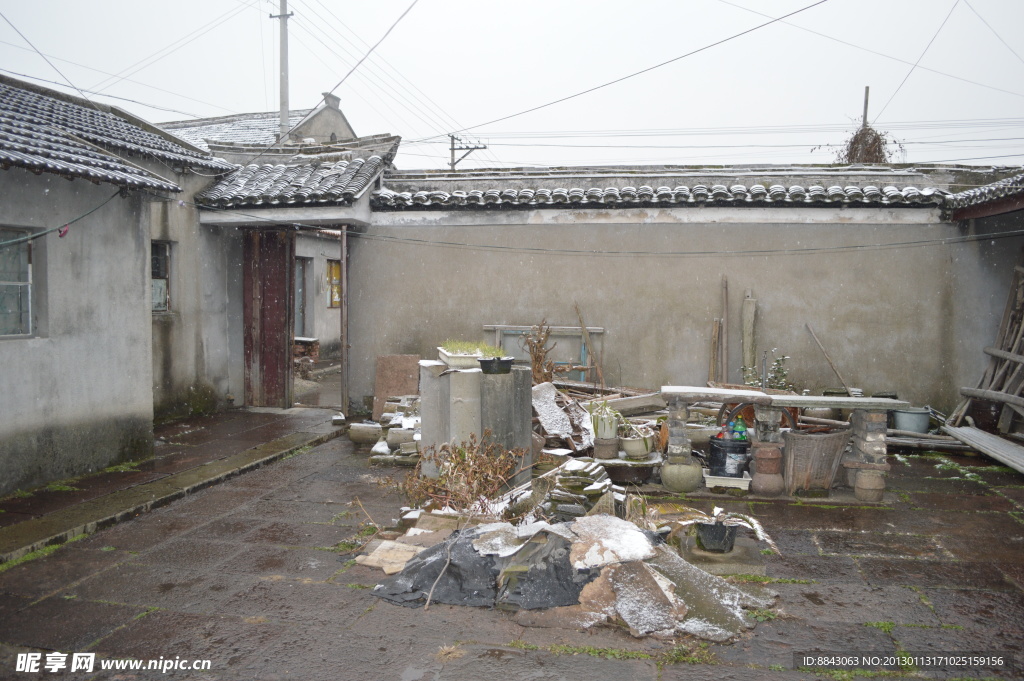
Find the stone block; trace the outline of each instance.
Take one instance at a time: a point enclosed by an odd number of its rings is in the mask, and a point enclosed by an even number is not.
[[[419,355],[384,355],[377,357],[375,377],[373,412],[373,419],[378,420],[383,412],[383,406],[390,396],[419,394],[420,373],[418,367],[420,359]]]

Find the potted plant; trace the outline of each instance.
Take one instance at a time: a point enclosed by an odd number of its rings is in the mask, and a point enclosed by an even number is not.
[[[627,419],[622,419],[619,426],[619,445],[629,459],[642,460],[647,458],[653,447],[655,438],[653,429],[649,425],[634,423]]]
[[[501,349],[490,345],[483,345],[480,347],[481,357],[477,359],[482,372],[486,374],[509,374],[515,358],[509,356],[503,356]]]
[[[673,518],[669,524],[672,528],[667,539],[672,539],[691,526],[696,525],[696,539],[698,547],[706,551],[725,553],[733,549],[737,527],[744,527],[753,531],[759,540],[766,542],[775,553],[781,555],[781,552],[773,540],[760,523],[750,515],[726,511],[716,506],[710,514],[691,508],[685,508],[682,518]]]
[[[620,419],[620,414],[614,409],[609,406],[607,401],[589,403],[589,407],[596,439],[608,440],[617,439]]]

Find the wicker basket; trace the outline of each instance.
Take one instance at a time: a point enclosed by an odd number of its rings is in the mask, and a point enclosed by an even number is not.
[[[831,489],[834,478],[839,467],[844,449],[852,433],[845,429],[836,432],[816,434],[805,434],[789,431],[784,433],[785,446],[784,457],[784,474],[786,493],[792,495],[796,490]]]

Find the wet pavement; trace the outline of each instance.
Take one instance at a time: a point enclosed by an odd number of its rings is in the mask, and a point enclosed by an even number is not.
[[[776,539],[785,555],[766,557],[767,585],[781,595],[774,609],[757,613],[762,622],[736,642],[724,645],[637,639],[615,626],[587,632],[521,627],[502,611],[435,605],[428,610],[403,608],[375,599],[369,591],[384,575],[352,560],[375,525],[393,525],[403,502],[385,478],[405,471],[370,468],[365,453],[342,437],[222,482],[0,573],[0,679],[374,679],[703,679],[728,680],[841,678],[794,670],[794,652],[817,651],[859,654],[1001,652],[1024,662],[1024,478],[986,459],[961,456],[890,456],[892,503],[873,506],[839,505],[817,501],[682,500],[700,508],[716,503],[757,516]],[[15,673],[18,653],[93,652],[100,658],[211,660],[209,671]],[[1020,671],[960,669],[944,673],[920,669],[917,678],[1022,678]],[[230,442],[234,428],[227,424],[211,429]]]
[[[154,457],[113,466],[103,471],[53,483],[48,486],[28,491],[19,491],[0,500],[0,563],[18,558],[24,554],[121,521],[248,470],[254,469],[302,447],[318,444],[338,436],[344,431],[332,424],[332,412],[321,409],[254,409],[225,411],[155,428]]]

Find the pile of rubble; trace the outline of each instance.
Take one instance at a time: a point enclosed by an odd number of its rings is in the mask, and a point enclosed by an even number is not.
[[[745,612],[747,608],[770,608],[775,595],[755,596],[686,562],[658,536],[618,517],[606,515],[593,515],[558,523],[539,521],[516,526],[508,523],[491,523],[446,530],[441,541],[425,549],[395,541],[413,556],[400,571],[376,586],[372,594],[392,603],[413,608],[433,603],[499,608],[516,612],[515,619],[520,625],[585,629],[605,623],[624,623],[634,636],[670,637],[684,633],[715,641],[726,641],[756,624]],[[409,530],[408,539],[423,541],[432,531],[417,527]]]
[[[419,445],[421,420],[419,412],[420,400],[418,395],[389,397],[384,405],[382,415],[378,421],[367,421],[351,424],[348,433],[350,439],[357,445],[371,445],[370,463],[377,465],[415,466],[419,459]]]

